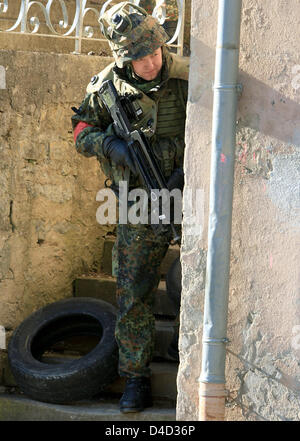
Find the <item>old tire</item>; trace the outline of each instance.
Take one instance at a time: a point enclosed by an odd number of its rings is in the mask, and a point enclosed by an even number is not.
[[[100,392],[117,377],[118,351],[114,335],[115,325],[115,310],[113,306],[103,301],[92,298],[71,298],[50,304],[31,315],[16,329],[8,345],[8,357],[13,375],[20,389],[27,395],[36,400],[52,403],[65,403],[90,398]],[[44,351],[52,345],[68,337],[78,336],[78,335],[99,337],[99,341],[93,349],[85,355],[77,359],[58,364],[45,363],[40,360]]]
[[[181,296],[182,284],[181,280],[182,276],[180,257],[179,257],[174,260],[169,269],[166,276],[166,284],[167,294],[175,306],[176,312],[178,314],[180,310]]]

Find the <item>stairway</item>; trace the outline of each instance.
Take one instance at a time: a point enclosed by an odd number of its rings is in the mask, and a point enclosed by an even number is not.
[[[174,334],[173,326],[176,313],[173,304],[167,295],[166,290],[165,276],[171,264],[179,254],[179,246],[170,247],[161,266],[161,280],[155,297],[154,313],[156,321],[156,334],[154,360],[151,364],[152,376],[152,386],[154,405],[142,412],[131,414],[120,414],[118,402],[124,389],[124,379],[119,378],[115,381],[99,396],[87,401],[62,405],[37,402],[21,394],[12,394],[0,393],[0,421],[34,420],[55,421],[75,420],[80,421],[176,421],[176,402],[177,390],[176,383],[178,363],[168,355],[167,350]],[[105,241],[103,253],[101,272],[97,275],[83,276],[76,279],[73,284],[73,296],[78,297],[92,297],[101,299],[116,306],[115,291],[116,280],[112,275],[111,251],[115,240],[110,237]],[[16,386],[8,366],[4,373],[4,386]]]
[[[154,359],[150,366],[152,371],[152,387],[154,402],[154,407],[158,412],[160,407],[164,410],[163,415],[165,415],[166,405],[171,414],[175,420],[175,411],[177,391],[176,382],[178,366],[177,362],[169,356],[167,351],[174,334],[174,320],[176,316],[176,312],[173,304],[167,295],[165,277],[168,270],[175,258],[179,256],[179,246],[170,246],[160,268],[161,278],[155,298],[154,311],[156,322],[156,331]],[[73,293],[75,297],[94,297],[108,302],[117,307],[115,295],[116,284],[116,280],[112,275],[112,263],[111,258],[114,239],[109,237],[105,242],[103,251],[101,273],[94,276],[84,276],[74,280]],[[124,379],[119,378],[114,383],[110,385],[107,391],[119,398],[124,390]],[[159,411],[155,416],[159,419]],[[143,419],[143,412],[140,417]]]

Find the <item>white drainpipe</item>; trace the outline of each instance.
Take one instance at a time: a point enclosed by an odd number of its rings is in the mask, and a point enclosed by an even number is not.
[[[219,0],[218,27],[216,53],[214,92],[212,137],[212,150],[210,188],[210,210],[209,214],[208,247],[204,312],[203,335],[202,368],[200,379],[200,421],[213,420],[224,420],[225,410],[225,368],[229,280],[232,210],[235,156],[237,95],[239,86],[237,82],[238,74],[240,27],[242,0]]]

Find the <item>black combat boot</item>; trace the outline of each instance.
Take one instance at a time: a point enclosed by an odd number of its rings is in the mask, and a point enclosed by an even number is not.
[[[120,411],[123,413],[138,412],[142,411],[147,407],[151,407],[153,404],[152,399],[150,378],[142,377],[132,377],[127,379],[125,390],[123,395],[120,401]]]

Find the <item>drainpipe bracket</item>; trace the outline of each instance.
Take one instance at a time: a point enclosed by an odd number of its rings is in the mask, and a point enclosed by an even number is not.
[[[230,340],[227,338],[211,338],[207,337],[202,340],[202,343],[213,344],[226,344],[230,343]]]
[[[242,94],[243,90],[243,84],[241,83],[230,84],[228,83],[212,83],[212,90],[234,91],[235,90],[239,98]]]

